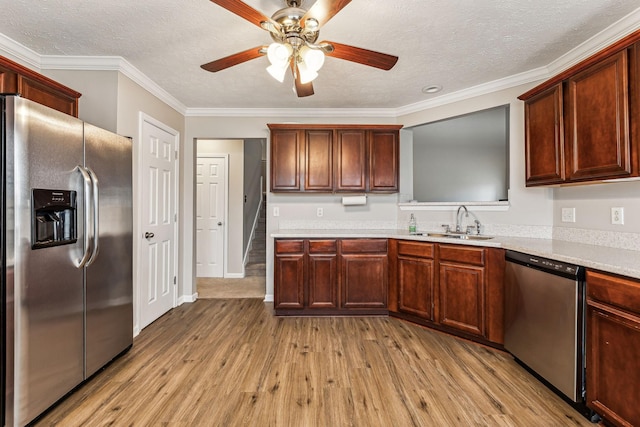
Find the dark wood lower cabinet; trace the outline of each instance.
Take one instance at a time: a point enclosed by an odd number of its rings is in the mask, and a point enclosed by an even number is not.
[[[435,302],[434,297],[435,273],[435,244],[429,243],[402,241],[397,241],[397,269],[398,297],[397,310],[430,321],[435,320],[434,315]]]
[[[469,266],[451,263],[439,263],[439,298],[440,304],[439,319],[440,324],[469,333],[481,336],[485,336],[485,292],[484,267]]]
[[[342,307],[346,308],[369,309],[381,309],[386,311],[387,305],[388,271],[387,239],[344,239],[340,241],[341,265],[340,285],[342,292]]]
[[[334,309],[338,307],[338,292],[336,284],[338,280],[338,269],[337,240],[308,240],[308,300],[307,307],[312,308]]]
[[[588,406],[602,416],[606,423],[618,426],[640,426],[640,406],[637,401],[640,394],[640,281],[632,280],[597,272],[587,271],[587,344],[586,356],[587,388],[586,392]]]
[[[391,263],[389,307],[392,315],[467,338],[499,347],[503,344],[504,334],[504,253],[502,249],[463,245],[453,245],[397,240],[390,245]]]
[[[276,239],[274,265],[274,307],[276,315],[382,315],[389,314],[494,346],[502,346],[504,333],[504,250],[496,248],[390,239]]]
[[[388,270],[387,239],[303,239],[299,240],[277,239],[275,243],[274,278],[274,308],[277,315],[333,315],[366,314],[375,315],[388,314],[387,304]]]
[[[274,307],[276,310],[281,309],[302,309],[304,306],[304,284],[305,280],[304,269],[304,240],[275,241],[274,272]]]

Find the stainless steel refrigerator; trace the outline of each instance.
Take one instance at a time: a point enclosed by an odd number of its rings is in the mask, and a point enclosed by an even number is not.
[[[1,379],[4,391],[1,410],[4,426],[27,424],[114,358],[131,347],[133,330],[132,287],[132,159],[130,139],[103,130],[75,118],[17,96],[1,96],[2,110],[2,170],[1,206],[2,322]]]

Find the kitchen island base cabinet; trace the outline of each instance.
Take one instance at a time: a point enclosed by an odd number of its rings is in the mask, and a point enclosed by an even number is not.
[[[275,244],[274,273],[274,309],[276,315],[307,315],[311,316],[330,315],[388,315],[387,302],[388,268],[387,239],[276,239]]]
[[[588,406],[604,418],[605,423],[620,426],[640,426],[640,405],[638,401],[640,394],[640,281],[620,277],[587,270],[587,332],[586,355],[587,389],[586,394]]]

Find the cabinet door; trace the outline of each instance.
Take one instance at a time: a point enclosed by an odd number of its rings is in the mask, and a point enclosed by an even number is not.
[[[305,178],[304,187],[305,191],[318,191],[331,192],[333,189],[333,130],[309,130],[305,132]]]
[[[346,308],[387,308],[388,259],[386,254],[343,254],[341,259],[342,267],[342,306]]]
[[[640,317],[592,300],[588,300],[587,314],[586,393],[588,406],[609,421],[621,426],[640,425],[640,406],[637,399],[640,394],[640,370],[637,365],[640,358]]]
[[[562,85],[558,84],[525,102],[525,151],[526,173],[526,186],[561,183],[565,178],[564,149],[563,108]]]
[[[366,191],[366,186],[365,176],[366,168],[366,131],[362,130],[338,130],[336,133],[336,176],[335,191]]]
[[[341,243],[341,256],[340,260],[341,268],[340,287],[342,291],[341,307],[346,308],[387,308],[388,270],[387,239],[343,239]]]
[[[286,240],[280,241],[276,240],[275,245],[274,268],[274,309],[302,309],[304,306],[304,273],[305,267],[304,258],[304,242],[301,240]]]
[[[338,283],[337,240],[310,240],[308,244],[309,245],[308,272],[308,301],[307,306],[310,308],[338,308]]]
[[[399,131],[377,131],[375,130],[370,132],[369,145],[369,192],[398,192],[399,170]]]
[[[629,98],[628,61],[629,51],[625,49],[573,76],[567,80],[568,95],[567,146],[567,179],[574,180],[621,177],[631,174],[631,145],[629,121]]]
[[[399,297],[398,310],[404,312],[411,314],[427,320],[434,321],[434,283],[435,275],[433,259],[421,259],[404,257],[400,256],[398,259],[398,277]]]
[[[271,133],[271,156],[270,160],[271,172],[270,180],[272,192],[285,191],[300,191],[300,157],[303,147],[301,144],[302,132],[297,130],[273,130]]]
[[[485,268],[445,262],[440,262],[439,267],[439,323],[469,333],[485,337]]]

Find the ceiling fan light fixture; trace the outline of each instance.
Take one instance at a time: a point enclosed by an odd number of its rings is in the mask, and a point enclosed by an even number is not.
[[[302,59],[306,67],[316,72],[320,70],[324,63],[325,58],[325,54],[320,50],[316,49],[312,49],[307,46],[303,46],[299,52]]]
[[[267,50],[267,56],[271,64],[275,66],[285,66],[290,62],[290,57],[293,52],[293,48],[288,44],[277,43],[275,42],[270,44]]]
[[[287,66],[269,65],[266,69],[269,74],[275,79],[282,83],[284,80],[285,75],[288,68]]]
[[[306,84],[313,81],[314,79],[318,77],[318,73],[306,65],[305,62],[298,63],[298,68],[300,79],[300,84]]]

